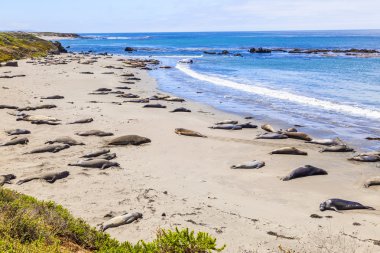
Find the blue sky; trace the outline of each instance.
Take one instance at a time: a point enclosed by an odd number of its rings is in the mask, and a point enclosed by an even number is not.
[[[1,2],[0,17],[0,30],[23,30],[69,32],[125,32],[200,31],[246,31],[279,30],[324,30],[347,29],[380,29],[380,0],[141,0],[67,0],[63,1],[35,0],[9,0]]]

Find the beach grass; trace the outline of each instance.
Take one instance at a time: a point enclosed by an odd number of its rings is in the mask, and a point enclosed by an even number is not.
[[[81,219],[75,218],[65,208],[50,201],[40,201],[32,197],[2,188],[0,190],[0,252],[110,252],[143,253],[164,252],[171,253],[192,253],[221,252],[225,247],[218,248],[216,244],[216,239],[205,233],[200,232],[196,234],[188,229],[169,231],[171,230],[158,230],[155,241],[149,242],[140,241],[134,245],[128,242],[122,243],[112,238],[107,234],[99,231],[89,225]]]

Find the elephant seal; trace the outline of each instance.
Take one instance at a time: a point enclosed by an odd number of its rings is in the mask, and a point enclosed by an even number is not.
[[[29,152],[23,154],[27,154],[44,153],[56,153],[61,151],[62,150],[70,148],[70,145],[66,144],[62,145],[50,145],[43,147],[35,149]]]
[[[6,133],[10,136],[15,135],[19,135],[30,134],[31,132],[31,131],[24,129],[12,129],[10,130],[6,130],[5,133]]]
[[[311,141],[312,139],[308,134],[300,132],[280,132],[283,134],[289,137],[290,138],[303,140],[307,141]]]
[[[176,128],[175,131],[176,134],[181,135],[195,137],[201,137],[206,138],[208,137],[200,133],[190,130],[182,128]]]
[[[294,147],[286,147],[278,149],[277,149],[270,152],[269,154],[280,154],[297,155],[308,155],[308,153],[300,150]]]
[[[354,202],[341,199],[330,199],[325,201],[320,204],[320,211],[331,210],[338,212],[341,210],[345,210],[364,209],[375,210],[374,208],[369,206],[365,206],[357,202]]]
[[[63,144],[67,144],[71,146],[80,145],[85,145],[84,143],[80,142],[77,141],[70,137],[66,136],[64,137],[60,137],[50,141],[45,142],[45,144],[53,144],[58,143]]]
[[[7,146],[20,145],[18,144],[24,145],[28,143],[29,142],[28,138],[20,137],[15,137],[9,141],[2,144],[0,144],[0,146]]]
[[[122,225],[129,224],[135,221],[136,220],[140,219],[143,217],[142,213],[141,213],[135,212],[137,213],[127,214],[127,213],[123,215],[115,217],[105,222],[100,225],[100,230],[104,232],[106,230],[109,228],[118,227]]]
[[[18,107],[17,106],[5,105],[0,104],[0,109],[18,109]]]
[[[336,139],[313,139],[310,141],[306,141],[306,143],[316,144],[330,146],[336,145],[340,145],[345,144],[338,138],[334,138]]]
[[[365,189],[366,188],[369,188],[370,186],[379,185],[380,185],[380,176],[376,177],[374,177],[367,180],[366,181],[364,184]]]
[[[42,97],[40,98],[46,100],[55,99],[64,99],[64,96],[58,95],[55,95],[51,96]]]
[[[144,105],[143,108],[166,108],[166,106],[159,104],[146,104],[148,105]]]
[[[355,150],[351,148],[346,145],[335,145],[333,146],[327,147],[321,150],[320,152],[352,152]]]
[[[44,180],[49,183],[53,183],[57,180],[65,178],[69,176],[71,174],[67,171],[62,171],[64,172],[53,173],[49,173],[38,176],[29,177],[24,179],[17,182],[17,185],[20,185],[30,181],[40,179]]]
[[[120,164],[116,162],[111,162],[107,160],[99,159],[94,159],[92,160],[88,160],[80,161],[76,163],[71,163],[67,165],[70,166],[74,166],[88,168],[94,168],[103,169],[101,170],[111,167],[120,167]]]
[[[232,120],[224,120],[222,121],[216,122],[215,125],[234,125],[238,124],[238,121]]]
[[[57,107],[56,105],[44,104],[46,105],[33,106],[29,106],[21,108],[16,109],[19,111],[33,111],[43,109],[52,109]]]
[[[261,126],[262,129],[268,132],[275,133],[276,132],[272,126],[268,124],[265,124]]]
[[[183,107],[179,107],[181,108],[177,108],[169,112],[172,112],[170,113],[181,112],[190,112],[192,111]]]
[[[92,158],[100,156],[111,152],[110,151],[109,149],[103,149],[101,150],[95,151],[84,155],[80,158]]]
[[[209,127],[209,128],[214,129],[230,130],[242,130],[242,127],[238,125],[228,124],[224,124],[220,125],[217,125]]]
[[[126,135],[114,139],[108,142],[107,145],[134,145],[136,146],[141,145],[146,143],[150,143],[151,141],[149,138],[143,137],[136,135]]]
[[[268,133],[261,134],[256,137],[256,139],[287,139],[288,137],[288,136],[283,134],[277,133],[268,132]]]
[[[298,168],[294,170],[287,176],[280,180],[287,181],[298,178],[311,176],[320,175],[326,175],[328,174],[327,171],[318,168],[310,165],[305,165],[305,166]]]
[[[236,165],[231,166],[231,169],[257,169],[261,168],[265,166],[265,162],[256,160],[254,160],[252,161]]]
[[[7,174],[5,175],[0,175],[0,186],[3,186],[5,184],[11,184],[11,182],[10,181],[16,178],[16,176],[12,174]]]
[[[82,124],[89,123],[93,122],[93,118],[83,118],[85,119],[81,119],[68,123],[69,124]]]
[[[358,155],[348,159],[348,160],[362,162],[376,162],[380,161],[380,155],[365,154],[361,154],[359,155]]]
[[[76,135],[81,136],[86,136],[84,137],[91,136],[95,136],[102,137],[109,136],[113,136],[114,134],[110,132],[106,132],[98,130],[91,130],[87,131],[81,132],[76,133]]]

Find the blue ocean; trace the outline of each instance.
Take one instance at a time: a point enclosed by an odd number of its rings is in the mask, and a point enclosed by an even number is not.
[[[308,31],[286,32],[222,32],[188,33],[156,33],[80,34],[86,38],[60,41],[65,46],[69,46],[71,52],[88,52],[117,54],[132,57],[149,57],[158,59],[165,65],[173,66],[172,70],[150,70],[151,75],[157,79],[159,89],[194,101],[205,103],[222,110],[245,116],[251,116],[259,122],[268,122],[283,128],[298,125],[304,126],[302,130],[320,138],[340,137],[354,146],[364,150],[380,149],[380,141],[367,141],[366,137],[380,137],[380,57],[354,57],[346,55],[294,54],[278,51],[267,54],[253,54],[248,52],[249,48],[326,49],[380,49],[380,30],[361,30],[359,31]],[[225,55],[205,54],[204,52],[220,52],[227,49],[231,54]],[[194,64],[177,64],[181,59],[192,59]],[[134,47],[136,51],[129,53],[124,51],[124,47]]]

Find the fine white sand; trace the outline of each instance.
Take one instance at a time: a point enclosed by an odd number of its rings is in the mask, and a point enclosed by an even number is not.
[[[120,105],[113,103],[127,100],[113,95],[87,95],[93,90],[103,87],[111,88],[127,85],[132,89],[124,91],[146,97],[161,93],[147,71],[127,67],[116,57],[101,57],[93,64],[79,64],[94,56],[79,56],[68,55],[53,57],[31,63],[20,61],[18,68],[0,67],[0,75],[26,74],[24,78],[0,79],[0,104],[31,106],[43,104],[56,104],[56,109],[31,111],[30,114],[52,116],[62,120],[62,126],[34,125],[7,114],[15,110],[0,110],[0,143],[9,140],[3,130],[22,127],[31,131],[29,145],[21,146],[0,147],[0,174],[14,173],[18,179],[44,172],[70,170],[71,176],[51,184],[37,180],[21,185],[12,184],[4,186],[43,200],[52,200],[69,209],[76,217],[80,217],[94,226],[106,220],[103,216],[112,211],[118,214],[125,212],[141,212],[145,216],[138,222],[107,230],[113,237],[123,241],[152,240],[158,228],[188,227],[195,230],[208,232],[217,238],[219,245],[227,244],[226,252],[281,252],[279,247],[300,252],[380,252],[380,246],[376,246],[372,240],[380,240],[380,211],[361,210],[338,213],[330,211],[319,212],[319,204],[330,198],[341,198],[354,201],[380,209],[380,187],[363,188],[362,184],[368,177],[380,175],[380,168],[374,164],[354,163],[347,160],[351,153],[319,153],[321,146],[305,143],[299,140],[255,140],[255,135],[265,132],[259,128],[236,131],[215,130],[207,128],[219,120],[234,119],[243,123],[248,121],[240,116],[224,113],[204,105],[189,101],[183,103],[159,101],[150,102],[167,105],[167,109],[142,108],[143,104],[127,103]],[[135,134],[150,138],[153,142],[144,146],[112,147],[110,151],[118,154],[116,159],[123,169],[84,169],[77,167],[68,167],[67,163],[77,162],[83,154],[102,148],[111,137],[78,137],[75,132],[94,129],[113,132],[115,137],[128,134]],[[86,146],[75,146],[54,154],[21,155],[25,152],[44,145],[46,141],[62,136],[69,136],[84,142]],[[308,164],[327,170],[329,175],[303,178],[285,182],[279,180],[293,169]],[[271,150],[291,145],[308,152],[309,156],[268,155]],[[265,161],[266,166],[258,170],[232,170],[229,166],[255,159]],[[180,136],[174,133],[174,128],[185,128],[205,134],[208,138]],[[132,84],[122,84],[124,73],[133,73],[142,80]],[[94,122],[81,125],[66,125],[71,121],[92,116]],[[192,113],[169,113],[173,108],[184,107],[191,109]],[[41,100],[40,96],[64,95],[64,100]],[[125,69],[106,69],[107,64]],[[311,218],[312,213],[324,217],[319,219]],[[84,71],[92,71],[93,75],[79,74]],[[53,64],[64,60],[69,64]],[[114,74],[101,74],[105,72],[114,72]],[[168,68],[159,71],[173,71]]]

